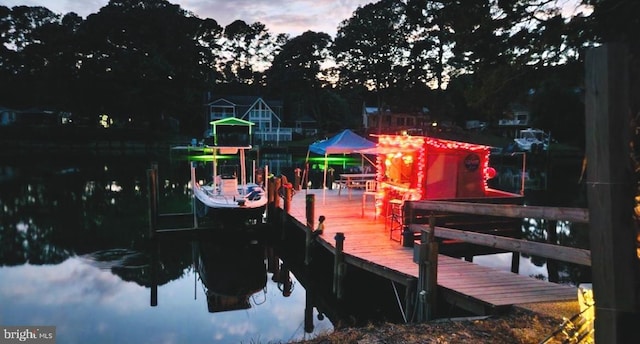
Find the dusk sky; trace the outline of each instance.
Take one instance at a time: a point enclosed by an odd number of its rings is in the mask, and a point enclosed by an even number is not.
[[[334,37],[340,22],[352,16],[356,8],[376,1],[370,0],[232,0],[169,0],[170,3],[179,4],[183,9],[193,12],[201,19],[208,18],[214,19],[223,27],[235,20],[239,19],[251,24],[259,21],[265,25],[272,34],[287,33],[294,37],[308,30],[327,33]],[[0,4],[9,7],[24,5],[25,6],[43,6],[58,14],[74,12],[85,18],[92,13],[96,13],[107,4],[109,0],[0,0]]]

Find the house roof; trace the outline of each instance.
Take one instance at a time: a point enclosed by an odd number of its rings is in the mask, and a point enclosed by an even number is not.
[[[364,110],[366,114],[374,114],[378,112],[378,107],[364,107]]]
[[[280,115],[283,105],[283,101],[266,100],[259,96],[221,96],[205,104],[210,106],[214,105],[223,106],[232,106],[236,108],[236,115],[241,118],[244,118],[251,109],[260,101],[264,103],[274,115],[278,121],[281,121]]]

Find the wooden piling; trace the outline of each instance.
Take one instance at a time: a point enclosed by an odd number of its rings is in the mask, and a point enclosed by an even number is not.
[[[437,275],[438,251],[438,245],[434,238],[435,228],[435,216],[431,215],[429,218],[429,229],[422,231],[420,245],[418,251],[418,255],[417,259],[419,267],[419,277],[418,281],[419,299],[419,306],[417,318],[418,322],[428,321],[432,319],[435,313],[437,297],[436,293],[437,289]]]
[[[402,241],[402,247],[414,247],[414,236],[412,231],[409,226],[413,221],[414,217],[414,213],[413,208],[411,204],[413,202],[405,201],[402,206],[402,210],[401,212],[403,217],[402,221],[404,227],[401,229]]]
[[[291,213],[290,212],[291,201],[292,195],[293,193],[291,188],[287,187],[285,188],[283,204],[284,212],[287,214]]]
[[[150,238],[154,238],[156,233],[157,226],[158,212],[158,199],[157,195],[158,191],[157,170],[157,166],[156,168],[147,169],[147,179],[149,210],[149,231],[148,233]]]
[[[346,265],[344,261],[344,255],[343,251],[345,236],[343,232],[338,232],[334,237],[336,241],[334,261],[333,291],[337,298],[338,299],[342,299],[343,293],[343,280],[345,275],[346,269]]]
[[[154,241],[153,248],[151,258],[151,277],[150,300],[150,307],[156,307],[158,303],[158,267],[159,245]]]
[[[305,199],[306,205],[305,212],[306,210],[306,226],[305,231],[306,235],[305,246],[305,265],[309,265],[311,260],[311,252],[312,236],[312,232],[314,228],[315,204],[315,194],[307,194]]]
[[[198,223],[197,212],[196,205],[197,207],[197,201],[194,190],[195,186],[194,184],[197,183],[195,168],[195,162],[190,162],[191,184],[192,182],[191,191],[192,206],[193,218],[193,229],[197,229],[199,225]]]
[[[515,251],[513,251],[512,254],[511,264],[511,268],[510,270],[512,273],[519,274],[520,254],[519,252]]]
[[[413,322],[414,319],[415,305],[417,294],[416,292],[417,288],[417,280],[414,278],[409,278],[406,283],[405,298],[405,313],[407,318],[407,322]]]
[[[545,226],[547,238],[547,243],[551,244],[556,245],[558,244],[557,231],[557,220],[547,220]],[[559,278],[558,261],[551,259],[547,259],[547,264],[548,280],[555,283],[559,282]]]
[[[274,191],[273,204],[275,208],[279,208],[280,206],[280,200],[279,191],[282,186],[282,179],[278,177],[275,177],[274,180]]]
[[[593,290],[595,302],[595,343],[640,343],[640,333],[637,329],[640,318],[640,262],[636,252],[636,232],[633,220],[634,198],[637,193],[637,182],[634,177],[630,151],[631,133],[636,128],[629,127],[636,113],[630,113],[631,107],[629,86],[630,75],[637,76],[637,71],[630,73],[629,62],[633,56],[625,45],[609,43],[587,51],[585,62],[585,86],[587,178],[587,189],[590,223],[590,233]]]
[[[313,313],[313,309],[314,307],[312,301],[312,296],[313,294],[307,289],[305,294],[305,298],[304,321],[304,329],[305,333],[312,333],[314,329]]]
[[[267,178],[266,181],[266,185],[268,185],[267,190],[268,199],[267,210],[267,222],[271,224],[276,220],[274,215],[276,207],[276,200],[278,199],[276,185],[276,178]]]
[[[301,189],[302,178],[301,174],[301,170],[300,168],[296,168],[294,171],[295,174],[293,187],[296,191],[300,191]]]

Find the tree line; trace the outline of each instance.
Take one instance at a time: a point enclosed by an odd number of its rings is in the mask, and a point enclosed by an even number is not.
[[[436,0],[384,0],[358,7],[351,16],[340,23],[334,38],[323,32],[307,31],[296,37],[271,33],[264,24],[237,20],[222,28],[215,19],[199,17],[166,0],[110,0],[108,4],[85,19],[74,13],[56,14],[43,7],[0,7],[0,106],[19,109],[37,107],[71,112],[79,118],[95,118],[100,114],[106,114],[129,126],[155,128],[165,117],[177,118],[186,132],[199,134],[202,130],[204,95],[208,92],[219,95],[256,95],[284,101],[284,121],[292,121],[303,116],[313,117],[325,131],[358,126],[363,104],[407,112],[428,108],[432,117],[460,122],[476,119],[492,122],[503,117],[511,104],[520,103],[529,106],[540,127],[552,130],[557,138],[570,138],[583,131],[584,112],[582,100],[584,51],[603,42],[619,41],[638,46],[640,2],[632,0]],[[567,3],[585,11],[566,15]]]

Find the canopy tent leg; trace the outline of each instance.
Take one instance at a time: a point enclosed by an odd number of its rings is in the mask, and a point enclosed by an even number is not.
[[[327,153],[325,153],[324,173],[323,178],[323,206],[325,203],[325,199],[327,186],[326,185],[327,178],[328,160]]]

